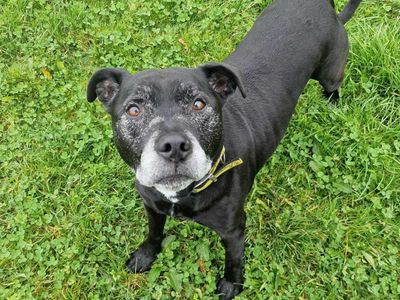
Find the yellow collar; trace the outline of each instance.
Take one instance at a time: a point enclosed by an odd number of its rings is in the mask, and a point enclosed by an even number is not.
[[[219,177],[224,173],[233,168],[243,163],[243,159],[239,158],[227,164],[225,164],[225,147],[223,146],[219,157],[208,173],[200,182],[195,185],[192,191],[192,193],[198,193],[204,190],[209,187],[212,183],[216,182],[218,178]],[[222,161],[223,167],[217,171],[218,166]]]

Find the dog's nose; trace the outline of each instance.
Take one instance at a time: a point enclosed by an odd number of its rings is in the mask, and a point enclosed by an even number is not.
[[[185,160],[190,153],[192,149],[190,140],[185,136],[178,133],[170,133],[161,136],[156,143],[155,148],[159,155],[170,161],[177,162]]]

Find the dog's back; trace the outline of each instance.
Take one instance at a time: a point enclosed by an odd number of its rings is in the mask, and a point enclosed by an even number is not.
[[[299,96],[310,78],[318,80],[322,85],[327,96],[335,95],[343,80],[344,70],[348,52],[348,43],[347,34],[342,23],[336,13],[331,1],[325,0],[279,0],[268,6],[257,20],[251,30],[237,49],[225,62],[239,68],[244,76],[244,85],[247,89],[248,99],[244,100],[239,96],[232,98],[224,111],[229,123],[235,123],[228,119],[248,119],[238,124],[236,130],[244,130],[242,144],[256,144],[251,146],[259,150],[253,160],[258,171],[270,154],[275,150],[286,129]],[[264,146],[257,148],[257,143]]]

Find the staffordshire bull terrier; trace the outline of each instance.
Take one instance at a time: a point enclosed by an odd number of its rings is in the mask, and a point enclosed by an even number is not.
[[[90,79],[87,90],[87,99],[91,102],[98,98],[111,116],[114,139],[120,155],[136,174],[136,187],[143,200],[148,219],[148,236],[141,246],[132,254],[126,265],[131,272],[143,272],[149,269],[160,251],[166,216],[190,219],[213,229],[220,235],[225,251],[225,269],[223,278],[218,281],[217,291],[221,299],[231,299],[242,290],[243,278],[243,255],[245,243],[245,222],[244,201],[252,186],[254,177],[275,150],[287,127],[298,99],[309,79],[318,80],[323,87],[325,96],[334,101],[338,100],[348,52],[348,38],[343,26],[351,17],[362,0],[350,0],[338,16],[335,12],[333,0],[277,0],[267,7],[256,21],[253,27],[235,51],[222,63],[208,63],[195,68],[173,68],[161,70],[150,70],[132,74],[123,69],[109,68],[99,70]]]

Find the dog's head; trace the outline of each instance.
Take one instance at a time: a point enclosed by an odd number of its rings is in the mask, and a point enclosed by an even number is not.
[[[112,117],[113,131],[115,143],[121,156],[128,165],[136,171],[136,179],[144,186],[154,187],[164,194],[170,196],[204,177],[211,168],[212,160],[221,146],[222,132],[222,107],[226,99],[238,88],[245,98],[242,84],[238,70],[230,65],[210,63],[195,69],[176,68],[145,71],[133,75],[122,69],[110,68],[99,70],[91,77],[87,90],[87,99],[91,102],[98,98],[103,104],[105,109]]]

